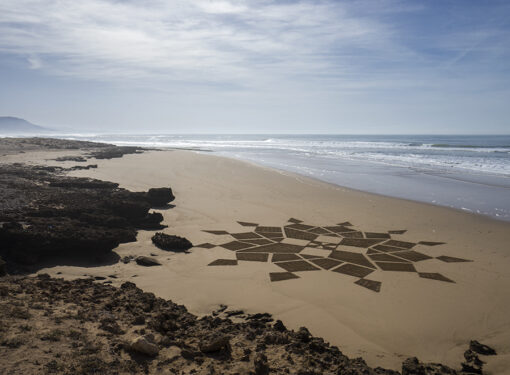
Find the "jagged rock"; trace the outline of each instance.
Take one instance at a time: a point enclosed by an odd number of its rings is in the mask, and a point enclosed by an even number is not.
[[[151,205],[156,206],[163,206],[171,202],[175,199],[171,188],[152,188],[148,190],[146,195],[147,199]]]
[[[402,375],[457,375],[457,371],[450,368],[441,364],[431,363],[423,363],[419,361],[416,357],[412,357],[405,360],[402,365]]]
[[[200,343],[200,351],[204,353],[211,353],[223,351],[230,351],[230,338],[227,336],[220,336],[220,337],[209,339],[211,340],[205,340]]]
[[[7,273],[6,267],[6,263],[0,256],[0,277],[5,276]]]
[[[475,340],[470,341],[470,350],[471,350],[476,353],[483,355],[497,355],[496,351],[492,348],[486,345],[482,344]]]
[[[468,349],[468,350],[464,352],[464,357],[467,363],[472,363],[478,366],[482,366],[484,363],[483,361],[479,359],[478,355],[470,349]]]
[[[52,361],[50,368],[59,370],[55,373],[116,373],[159,374],[161,369],[169,369],[176,373],[209,373],[212,368],[216,374],[229,373],[245,373],[268,374],[274,362],[274,373],[310,375],[326,374],[349,375],[399,375],[396,371],[369,367],[362,358],[350,359],[320,338],[310,336],[308,344],[301,341],[297,332],[290,330],[281,333],[271,325],[263,323],[261,327],[251,328],[252,323],[262,323],[256,319],[232,319],[209,316],[198,318],[187,311],[185,307],[144,292],[131,282],[124,282],[119,288],[95,282],[93,278],[67,280],[50,278],[48,274],[41,274],[36,277],[7,276],[0,279],[0,293],[4,307],[0,309],[0,327],[5,336],[0,341],[0,351],[9,351],[9,361],[2,362],[7,373],[39,373],[39,366],[32,371],[22,371],[27,362],[26,358],[36,354],[41,350],[33,344],[44,334],[55,339],[50,349],[59,356],[38,357],[43,363],[35,365],[46,366],[45,362]],[[412,357],[403,364],[404,375],[455,375],[455,371],[439,364],[424,364]],[[149,323],[145,326],[132,327],[139,337],[135,340],[125,342],[122,336],[108,332],[97,333],[94,329],[86,329],[99,323],[103,327],[116,323],[123,327],[131,327],[136,316],[143,316]],[[68,313],[63,320],[52,314],[55,306],[65,306]],[[20,340],[10,341],[10,332],[15,332]],[[216,337],[227,337],[231,339],[214,343]],[[196,347],[201,341],[205,350],[201,352]],[[127,350],[132,356],[126,356],[123,350]],[[154,339],[153,333],[158,334],[158,341]],[[37,320],[38,324],[33,324],[31,317]],[[157,360],[152,361],[150,356],[157,356]],[[230,342],[235,348],[231,354]],[[22,300],[26,307],[18,306]],[[250,359],[253,366],[248,369]],[[473,358],[469,352],[466,357]],[[166,349],[159,351],[160,346]]]
[[[106,317],[108,318],[103,318],[100,322],[100,328],[108,332],[116,334],[123,334],[124,332],[120,327],[113,317]]]
[[[278,331],[283,332],[285,332],[287,329],[281,320],[277,320],[273,327],[275,329]]]
[[[0,228],[0,255],[7,263],[7,269],[10,273],[37,272],[40,263],[73,264],[76,260],[94,263],[100,262],[115,262],[119,258],[110,251],[122,243],[136,241],[137,229],[161,229],[162,213],[150,212],[151,204],[148,197],[168,200],[172,197],[170,188],[155,189],[152,193],[132,192],[118,188],[119,184],[87,178],[78,178],[59,175],[61,170],[48,170],[39,166],[30,166],[18,164],[2,165],[0,176],[0,222],[4,223]],[[189,246],[187,239],[178,238],[176,250]]]
[[[465,374],[476,374],[481,375],[483,374],[482,367],[484,365],[478,365],[474,363],[464,362],[461,363],[462,369],[462,373]]]
[[[159,352],[159,348],[153,341],[153,337],[148,335],[146,336],[141,336],[136,338],[131,342],[130,349],[133,351],[147,355],[153,357],[157,356]]]
[[[98,159],[105,159],[120,158],[127,154],[134,154],[141,153],[147,149],[139,147],[129,146],[116,146],[106,145],[108,146],[103,148],[97,151],[90,153],[89,156]]]
[[[139,256],[136,258],[136,262],[138,265],[150,267],[148,266],[157,266],[161,265],[161,263],[154,259],[149,257],[143,256]]]
[[[49,186],[52,187],[70,188],[83,189],[114,189],[118,187],[118,184],[106,181],[103,181],[90,178],[83,178],[69,177],[67,178],[63,178],[55,179],[50,182]]]
[[[160,213],[153,212],[148,214],[142,219],[139,221],[138,226],[141,229],[162,229],[166,227],[166,226],[160,224],[163,220],[163,215]]]
[[[257,353],[254,359],[254,370],[256,375],[265,375],[269,374],[269,372],[270,368],[269,368],[267,356],[263,353]]]
[[[244,311],[242,310],[233,310],[225,312],[225,314],[227,317],[238,316],[244,314]]]
[[[185,251],[189,249],[193,246],[191,242],[185,238],[173,235],[169,235],[159,232],[152,237],[152,241],[159,249],[165,250],[179,252]]]
[[[23,230],[23,225],[17,222],[6,222],[8,223],[3,223],[2,228],[6,230]]]
[[[301,341],[306,343],[310,341],[311,339],[311,335],[307,328],[305,327],[300,327],[297,333],[297,338]]]
[[[88,160],[81,156],[62,156],[64,157],[59,157],[53,160],[64,162],[62,161],[86,162],[86,160]]]

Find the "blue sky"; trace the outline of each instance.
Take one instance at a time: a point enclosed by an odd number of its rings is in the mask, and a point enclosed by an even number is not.
[[[405,133],[510,133],[510,1],[404,1],[388,0],[374,1],[160,0],[81,0],[1,0],[0,5],[0,115],[18,116],[42,125],[86,131],[196,133]]]

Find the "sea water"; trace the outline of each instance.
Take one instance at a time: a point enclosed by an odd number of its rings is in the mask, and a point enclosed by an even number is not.
[[[219,155],[250,161],[262,165],[311,177],[342,186],[374,193],[450,207],[510,221],[510,136],[478,135],[455,136],[435,135],[223,135],[114,134],[97,134],[67,137],[76,139],[109,142],[119,145],[136,145],[150,147],[173,147],[215,152]]]

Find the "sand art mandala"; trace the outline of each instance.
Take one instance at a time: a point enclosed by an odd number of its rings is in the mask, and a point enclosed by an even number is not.
[[[417,243],[393,239],[391,235],[403,235],[407,230],[392,230],[385,233],[365,232],[355,229],[351,223],[345,222],[332,226],[321,227],[303,224],[303,221],[291,218],[284,227],[261,226],[255,223],[238,222],[241,226],[251,228],[248,232],[232,233],[222,230],[206,230],[207,233],[232,237],[231,241],[218,245],[206,243],[194,247],[209,248],[219,246],[235,253],[235,259],[218,259],[210,263],[209,266],[234,266],[243,261],[260,262],[271,262],[282,268],[282,272],[270,272],[269,277],[272,282],[296,279],[300,277],[298,273],[308,271],[323,271],[334,272],[354,277],[354,283],[375,292],[380,292],[382,283],[372,278],[379,272],[411,272],[422,278],[451,283],[455,282],[440,273],[420,272],[414,266],[419,262],[434,259],[447,263],[458,262],[470,262],[470,260],[451,257],[445,255],[434,257],[412,249],[419,245],[426,247],[442,245],[442,242],[421,241]]]

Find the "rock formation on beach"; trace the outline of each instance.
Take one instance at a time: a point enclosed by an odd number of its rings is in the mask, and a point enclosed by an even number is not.
[[[161,229],[163,217],[160,213],[148,212],[152,206],[170,203],[174,198],[170,188],[157,189],[146,192],[131,192],[120,188],[115,183],[85,178],[67,177],[58,173],[52,168],[12,164],[3,166],[0,170],[0,220],[3,224],[0,228],[0,240],[2,244],[0,255],[6,262],[11,272],[20,272],[37,269],[40,264],[64,264],[70,262],[107,260],[115,255],[110,251],[121,243],[135,241],[137,229]]]
[[[5,277],[0,280],[0,355],[3,369],[8,373],[75,374],[282,374],[398,375],[396,371],[368,367],[362,358],[349,359],[338,348],[313,335],[304,326],[296,331],[288,330],[281,321],[274,321],[269,313],[247,314],[241,311],[231,311],[224,305],[210,315],[198,317],[188,312],[185,307],[144,292],[128,281],[118,288],[88,278],[69,281],[51,278],[46,274],[36,277]],[[402,375],[436,375],[469,374],[438,364],[422,363],[414,357],[403,362]],[[478,345],[472,343],[470,348],[485,353]],[[491,349],[483,346],[483,350]]]

